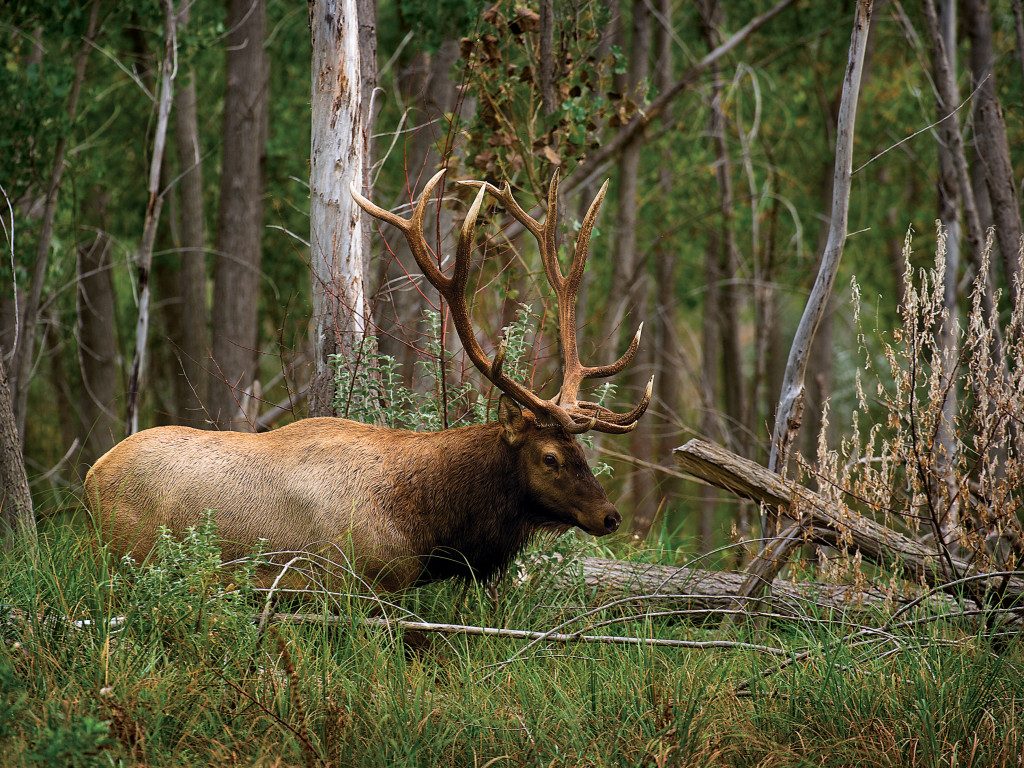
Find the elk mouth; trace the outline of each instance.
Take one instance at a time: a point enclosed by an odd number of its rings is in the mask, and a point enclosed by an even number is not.
[[[592,521],[595,517],[601,521],[596,524],[587,524],[582,521],[582,515],[575,515],[574,524],[589,534],[598,537],[609,535],[617,531],[620,526],[622,521],[621,516],[617,510],[610,503],[607,508],[597,515],[587,515]]]

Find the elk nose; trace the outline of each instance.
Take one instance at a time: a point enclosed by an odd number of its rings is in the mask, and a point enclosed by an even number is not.
[[[617,530],[621,523],[621,515],[616,511],[614,511],[605,516],[604,521],[605,528],[608,533],[612,533]]]

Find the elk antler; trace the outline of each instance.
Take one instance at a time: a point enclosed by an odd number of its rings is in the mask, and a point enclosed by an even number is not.
[[[653,376],[640,402],[628,413],[616,413],[596,403],[577,400],[580,385],[584,379],[608,377],[623,370],[632,360],[639,346],[642,324],[622,357],[611,365],[591,367],[582,366],[578,354],[576,332],[576,301],[587,257],[591,232],[607,189],[607,181],[589,208],[577,237],[575,252],[568,276],[563,275],[558,262],[556,242],[558,175],[553,176],[548,196],[548,210],[543,225],[532,217],[514,200],[507,182],[501,190],[486,182],[473,181],[461,183],[480,187],[460,231],[452,277],[444,275],[427,246],[423,226],[427,205],[437,184],[445,172],[443,168],[427,182],[408,220],[376,205],[362,196],[354,186],[350,189],[354,199],[371,216],[391,224],[402,231],[422,272],[449,304],[456,330],[470,359],[488,380],[522,406],[539,415],[548,415],[567,432],[576,434],[591,430],[613,433],[630,432],[649,405],[653,386]],[[507,342],[502,338],[493,359],[489,359],[480,346],[473,331],[466,293],[477,218],[486,192],[496,197],[537,239],[546,274],[557,296],[563,378],[558,397],[547,401],[503,373]]]

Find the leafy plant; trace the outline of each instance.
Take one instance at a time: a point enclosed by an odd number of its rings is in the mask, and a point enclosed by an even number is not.
[[[421,385],[417,390],[406,386],[401,375],[400,364],[391,356],[377,352],[375,338],[367,337],[352,356],[336,355],[330,359],[335,368],[335,409],[344,416],[364,423],[423,431],[436,431],[448,426],[481,423],[486,419],[486,400],[476,395],[472,380],[466,379],[452,386],[444,380],[454,357],[453,351],[441,347],[441,321],[439,312],[427,311],[423,319],[429,340],[425,356],[416,362],[416,376]],[[507,346],[505,369],[513,379],[524,381],[528,373],[534,317],[528,305],[520,305],[513,322],[502,330]]]

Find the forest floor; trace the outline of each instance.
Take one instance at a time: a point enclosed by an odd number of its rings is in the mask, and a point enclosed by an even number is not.
[[[983,633],[976,622],[905,616],[881,630],[821,615],[753,628],[722,628],[718,619],[701,624],[647,614],[626,603],[584,616],[585,595],[557,586],[535,566],[529,579],[508,578],[495,599],[483,588],[446,584],[412,590],[384,608],[389,616],[470,625],[705,642],[686,647],[544,641],[400,631],[379,625],[380,603],[357,593],[312,597],[276,608],[343,620],[257,625],[264,603],[245,570],[220,570],[215,536],[204,530],[181,542],[163,541],[156,565],[110,565],[75,527],[62,524],[45,529],[38,546],[1,552],[0,764],[59,766],[145,765],[370,766],[1021,766],[1024,753],[1024,647],[1016,635]],[[535,557],[553,568],[565,567],[581,544],[571,536],[546,545]]]

